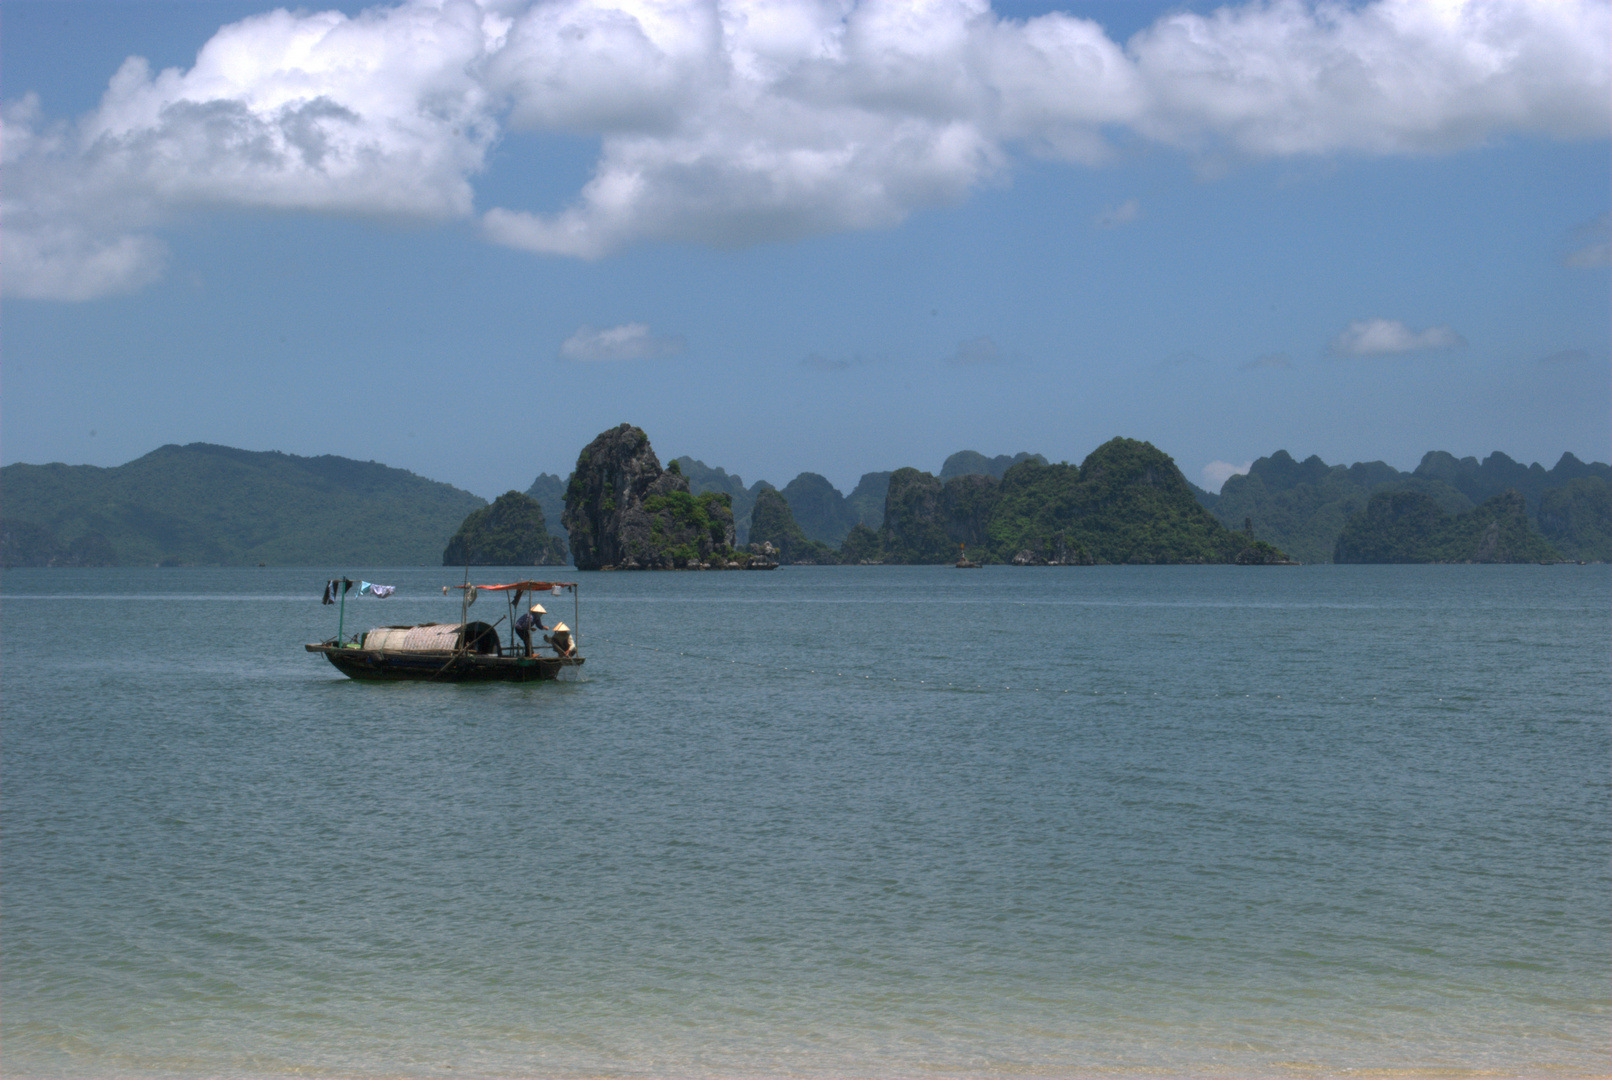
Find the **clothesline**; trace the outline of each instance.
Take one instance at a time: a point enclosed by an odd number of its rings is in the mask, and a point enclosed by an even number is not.
[[[321,604],[329,605],[343,599],[346,593],[351,590],[355,583],[350,579],[339,578],[328,580],[325,584]],[[360,595],[369,594],[381,599],[388,597],[396,591],[396,586],[378,584],[362,581],[359,585]]]

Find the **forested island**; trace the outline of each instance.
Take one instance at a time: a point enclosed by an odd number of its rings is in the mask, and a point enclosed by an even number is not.
[[[565,566],[569,560],[565,541],[549,533],[542,506],[533,498],[516,491],[509,491],[487,506],[472,512],[463,522],[444,550],[442,556],[442,565],[507,566],[514,565]]]
[[[884,510],[878,530],[859,519],[847,524],[838,547],[806,534],[784,492],[765,486],[753,494],[748,552],[737,550],[730,491],[706,491],[695,496],[678,460],[663,471],[644,431],[626,424],[600,435],[583,450],[566,491],[564,517],[578,569],[726,569],[746,565],[746,556],[775,553],[780,561],[793,564],[946,563],[966,554],[971,560],[1031,566],[1113,563],[1230,563],[1271,566],[1289,561],[1281,551],[1245,532],[1228,530],[1200,504],[1170,458],[1147,443],[1115,438],[1092,453],[1081,466],[1053,465],[1027,453],[1004,463],[1000,480],[990,472],[960,472],[945,480],[909,467],[894,471],[884,483]],[[855,510],[815,489],[805,505],[836,530]]]
[[[12,464],[0,469],[0,554],[5,566],[218,565],[426,565],[439,563],[444,544],[469,514],[487,502],[466,491],[395,468],[333,456],[308,457],[195,443],[184,446],[168,445],[118,467]]]
[[[683,455],[662,466],[643,430],[622,424],[585,448],[572,475],[539,474],[525,493],[507,492],[494,501],[375,462],[248,451],[206,444],[165,447],[118,467],[14,464],[0,470],[0,554],[5,566],[199,565],[551,565],[664,567],[858,563],[945,563],[959,558],[1024,566],[1117,563],[1443,562],[1612,560],[1612,468],[1564,454],[1551,470],[1494,453],[1481,461],[1431,451],[1411,473],[1377,462],[1336,465],[1275,452],[1211,493],[1188,483],[1169,457],[1145,442],[1111,439],[1076,466],[1028,452],[990,457],[966,449],[948,457],[937,474],[906,468],[865,473],[848,495],[817,473],[804,472],[780,488]]]
[[[1365,542],[1371,532],[1401,532],[1430,513],[1425,502],[1403,499],[1368,508],[1377,496],[1415,494],[1425,497],[1441,514],[1460,517],[1508,491],[1518,493],[1528,527],[1546,546],[1511,545],[1504,549],[1517,555],[1508,561],[1567,560],[1612,561],[1612,470],[1604,463],[1584,463],[1568,452],[1548,471],[1538,464],[1525,466],[1496,451],[1481,462],[1436,451],[1426,454],[1414,472],[1404,473],[1380,461],[1330,466],[1314,455],[1300,463],[1283,450],[1255,461],[1247,474],[1229,478],[1218,496],[1208,496],[1206,502],[1222,521],[1250,520],[1256,532],[1305,562],[1412,561],[1471,561],[1460,548],[1441,541],[1430,548],[1408,535]]]

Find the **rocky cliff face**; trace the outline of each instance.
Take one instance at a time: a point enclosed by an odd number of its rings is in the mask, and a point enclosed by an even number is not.
[[[909,467],[896,470],[891,475],[887,492],[883,526],[878,533],[886,562],[921,563],[944,562],[955,548],[947,536],[940,515],[942,483],[931,474]]]
[[[694,497],[684,476],[663,470],[645,432],[626,423],[598,435],[580,454],[566,493],[562,520],[569,534],[574,564],[580,569],[666,569],[697,567],[716,554],[730,552],[736,538],[730,497],[713,491]]]
[[[998,482],[988,474],[961,474],[943,482],[929,473],[906,467],[890,475],[884,523],[878,535],[885,561],[905,563],[944,563],[957,559],[962,544],[977,556],[987,540],[987,527],[998,501]]]

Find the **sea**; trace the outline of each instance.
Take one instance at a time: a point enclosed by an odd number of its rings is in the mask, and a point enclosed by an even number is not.
[[[586,664],[579,679],[531,685],[351,682],[303,644],[380,625],[458,620],[464,569],[352,567],[14,569],[0,582],[0,1072],[10,1077],[514,1078],[1570,1077],[1612,1074],[1612,571],[1603,566],[1010,567],[786,567],[772,572],[600,573],[475,568],[482,584],[550,573],[579,586],[544,603],[575,629]],[[320,603],[326,578],[395,584],[395,595]],[[509,631],[508,605],[485,593],[470,614]]]

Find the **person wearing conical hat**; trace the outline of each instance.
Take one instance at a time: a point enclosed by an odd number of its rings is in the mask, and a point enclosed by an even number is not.
[[[553,629],[552,634],[545,636],[545,640],[551,644],[557,655],[563,658],[575,655],[576,649],[571,637],[571,631],[565,623],[559,622]]]
[[[528,612],[516,619],[515,628],[516,634],[523,640],[525,648],[525,655],[529,657],[533,655],[532,634],[534,630],[540,632],[548,629],[542,625],[541,616],[546,614],[546,610],[541,604],[533,603]]]

